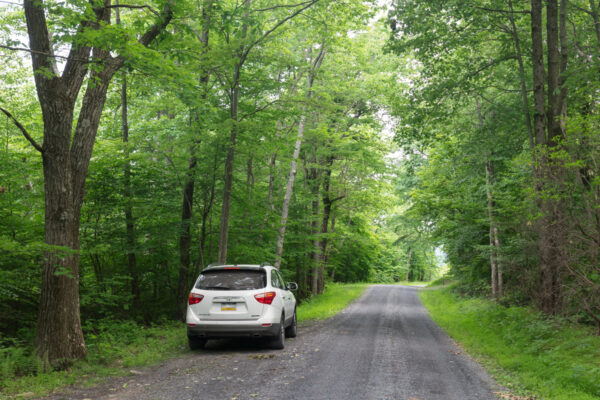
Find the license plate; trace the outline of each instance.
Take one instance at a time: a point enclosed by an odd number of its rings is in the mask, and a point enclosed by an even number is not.
[[[221,310],[224,311],[236,311],[236,304],[234,303],[223,303],[221,307]]]

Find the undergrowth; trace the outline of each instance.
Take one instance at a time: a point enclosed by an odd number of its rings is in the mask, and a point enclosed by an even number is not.
[[[364,291],[368,284],[363,283],[347,284],[339,284],[333,283],[328,284],[324,293],[316,297],[304,301],[297,309],[297,313],[298,321],[309,320],[318,320],[330,318],[338,313],[343,309],[351,302],[359,297]]]

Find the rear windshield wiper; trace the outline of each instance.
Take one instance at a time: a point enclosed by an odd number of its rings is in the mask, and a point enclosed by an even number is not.
[[[198,289],[211,290],[233,290],[232,288],[221,286],[208,286],[206,287],[201,287]]]

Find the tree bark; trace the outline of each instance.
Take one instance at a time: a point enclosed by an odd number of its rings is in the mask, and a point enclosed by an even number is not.
[[[276,256],[274,266],[279,270],[282,262],[283,247],[286,228],[293,188],[297,171],[297,161],[299,157],[304,133],[304,129],[306,118],[307,107],[305,104],[298,126],[298,133],[290,167],[290,172],[287,183],[283,203],[281,217],[276,245]],[[310,72],[307,78],[307,87],[306,100],[308,101],[312,95],[312,88],[315,77],[322,63],[325,53],[325,46],[322,45],[320,51],[313,64]]]
[[[546,77],[543,61],[542,12],[542,0],[532,0],[532,34],[534,77],[534,97],[536,113],[534,120],[534,129],[536,133],[536,143],[539,147],[537,154],[539,169],[536,186],[537,201],[542,214],[537,223],[538,235],[538,259],[539,281],[538,300],[542,311],[549,314],[557,314],[562,306],[562,277],[566,257],[564,248],[566,239],[563,191],[564,178],[560,160],[552,160],[551,155],[560,145],[560,140],[565,134],[562,121],[566,115],[566,88],[560,75],[566,67],[567,55],[566,38],[565,5],[561,3],[560,12],[561,18],[559,34],[559,9],[557,0],[548,0],[546,8],[547,19],[546,28],[547,33],[548,73]],[[548,106],[546,110],[545,104],[544,77],[548,85]]]
[[[52,365],[58,367],[69,365],[72,360],[86,358],[86,349],[81,327],[79,308],[79,227],[86,175],[100,118],[105,101],[109,82],[123,63],[123,58],[113,58],[107,50],[94,48],[91,56],[97,65],[92,72],[82,102],[75,130],[72,137],[75,104],[88,69],[91,47],[80,43],[73,43],[61,77],[59,76],[54,59],[42,0],[24,0],[23,4],[26,18],[36,90],[42,110],[44,126],[44,140],[42,148],[45,200],[45,242],[50,248],[46,251],[42,275],[41,295],[35,343],[38,354]],[[110,0],[104,0],[103,4],[96,4],[92,19],[82,21],[76,35],[87,29],[101,29],[102,24],[110,24]],[[147,45],[170,21],[173,15],[167,5],[160,21],[154,25],[140,39],[140,44]]]

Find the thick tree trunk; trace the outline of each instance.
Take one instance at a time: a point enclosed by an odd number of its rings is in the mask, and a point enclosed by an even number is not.
[[[84,358],[86,354],[79,313],[79,225],[86,176],[109,82],[123,63],[123,58],[113,58],[107,49],[94,49],[92,57],[95,62],[82,102],[74,135],[72,130],[75,104],[88,69],[91,48],[81,43],[73,44],[60,77],[54,59],[42,1],[24,0],[23,4],[27,24],[36,89],[42,110],[44,126],[44,141],[42,146],[33,144],[42,154],[44,174],[45,200],[45,241],[50,247],[58,246],[62,249],[46,250],[42,276],[41,296],[35,344],[38,354],[54,366],[68,365],[72,360]],[[83,21],[75,34],[79,34],[85,29],[100,29],[102,25],[110,23],[110,0],[95,4],[94,17]],[[172,14],[167,6],[160,22],[152,26],[140,40],[141,45],[148,45],[171,20]]]
[[[564,178],[559,160],[551,160],[551,153],[556,150],[564,133],[562,120],[566,114],[566,91],[560,75],[566,67],[566,33],[564,9],[565,5],[561,5],[560,38],[564,39],[561,45],[562,57],[559,50],[559,9],[557,0],[548,0],[547,5],[547,25],[548,73],[547,77],[548,91],[548,109],[545,108],[545,95],[544,84],[545,72],[543,60],[542,7],[542,0],[532,0],[532,34],[534,77],[534,96],[536,113],[534,117],[534,129],[536,133],[536,144],[541,147],[538,156],[539,173],[536,189],[542,215],[538,222],[538,256],[539,280],[538,300],[542,311],[551,314],[559,313],[562,303],[562,275],[566,260],[565,251],[566,239],[564,203],[562,186]],[[550,197],[547,192],[554,193]]]

